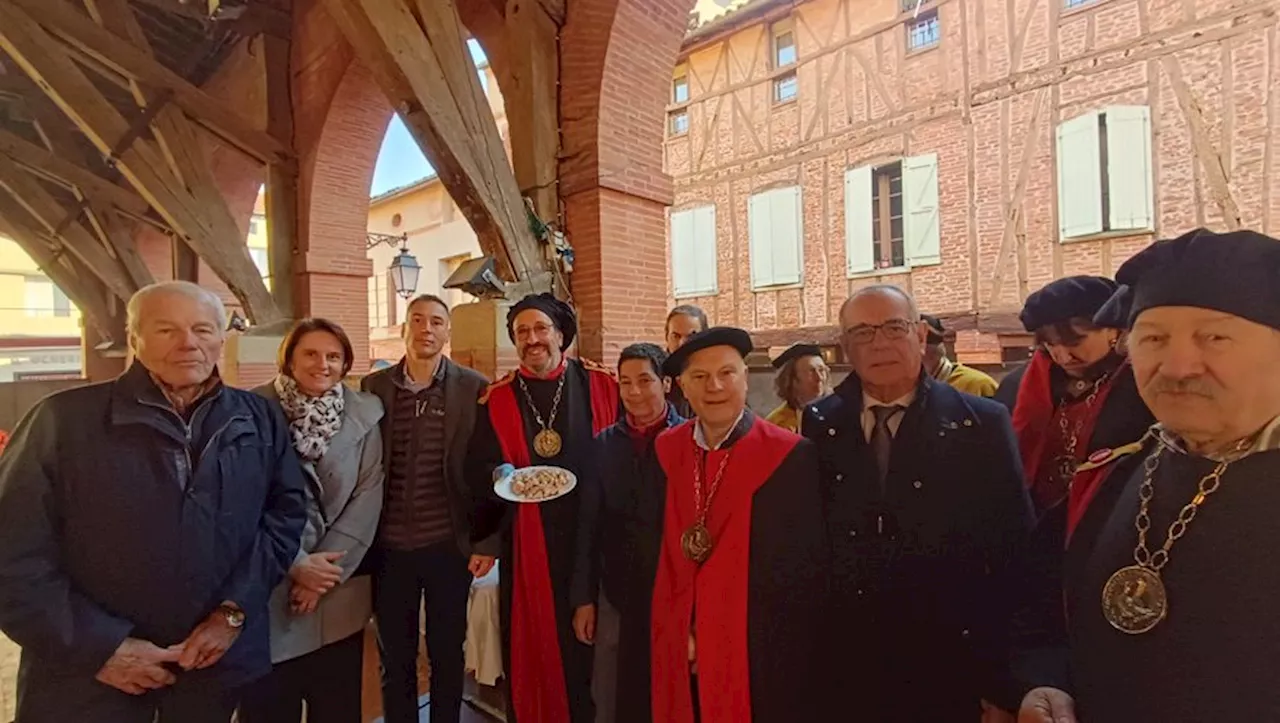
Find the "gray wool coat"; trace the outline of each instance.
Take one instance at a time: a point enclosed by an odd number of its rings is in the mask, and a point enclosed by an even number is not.
[[[346,555],[337,563],[344,570],[341,584],[322,597],[316,611],[307,615],[294,615],[289,608],[290,579],[286,578],[273,592],[270,601],[272,662],[277,664],[306,654],[360,632],[372,616],[372,585],[369,575],[353,576],[376,537],[383,499],[384,468],[382,463],[383,447],[379,423],[385,412],[378,396],[345,387],[342,426],[331,441],[327,453],[315,464],[302,462],[308,483],[308,516],[296,562],[312,552],[346,551]],[[272,383],[268,383],[252,390],[279,405],[279,399]]]

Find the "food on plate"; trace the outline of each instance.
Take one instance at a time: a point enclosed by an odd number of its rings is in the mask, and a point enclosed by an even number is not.
[[[514,494],[526,500],[543,500],[557,495],[563,492],[571,483],[570,473],[565,470],[549,467],[533,467],[517,470],[512,474],[511,489]]]

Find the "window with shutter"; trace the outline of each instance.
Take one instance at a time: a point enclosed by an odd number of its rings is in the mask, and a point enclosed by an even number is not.
[[[1106,136],[1106,182],[1108,206],[1108,230],[1153,230],[1153,189],[1151,145],[1150,110],[1144,106],[1116,106],[1107,108],[1104,113]]]
[[[904,240],[906,260],[910,266],[941,264],[938,189],[938,161],[936,153],[903,159],[904,224]]]
[[[845,176],[845,222],[847,271],[850,275],[870,272],[875,269],[875,243],[873,221],[872,167],[864,166],[847,170]]]
[[[1060,124],[1057,130],[1058,204],[1060,235],[1063,240],[1100,233],[1103,229],[1102,196],[1102,169],[1099,148],[1099,125],[1097,113],[1089,113]]]
[[[714,295],[717,291],[716,268],[715,206],[703,206],[671,213],[670,222],[673,292],[677,298]]]
[[[751,197],[749,201],[749,244],[753,289],[801,283],[803,277],[802,232],[800,189],[794,186],[762,192]]]

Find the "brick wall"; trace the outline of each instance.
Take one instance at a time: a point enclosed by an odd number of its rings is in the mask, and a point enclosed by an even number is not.
[[[688,134],[665,141],[665,166],[675,179],[675,208],[716,203],[719,296],[696,300],[719,322],[761,329],[835,325],[839,304],[853,288],[872,282],[892,282],[911,289],[927,311],[984,319],[1001,318],[987,330],[1009,325],[1026,295],[1054,278],[1079,273],[1108,275],[1152,239],[1150,235],[1057,242],[1055,128],[1061,121],[1112,104],[1150,105],[1152,111],[1156,236],[1176,234],[1199,225],[1221,228],[1226,224],[1204,168],[1219,161],[1227,171],[1229,195],[1246,226],[1280,232],[1280,194],[1273,193],[1273,133],[1280,87],[1280,47],[1275,30],[1275,9],[1216,0],[1101,0],[1067,11],[1062,0],[937,0],[924,6],[938,11],[943,36],[935,48],[909,54],[898,0],[810,0],[793,8],[782,2],[770,17],[704,42],[687,54],[691,97]],[[942,264],[903,273],[849,278],[845,264],[843,176],[846,169],[924,153],[938,153]],[[748,257],[747,202],[753,191],[777,182],[801,184],[804,220],[804,282],[802,288],[752,292]],[[771,101],[767,21],[793,16],[799,55],[797,101],[777,107]],[[1198,148],[1176,85],[1182,77],[1205,131]],[[964,344],[974,359],[999,355],[993,341],[974,338]]]

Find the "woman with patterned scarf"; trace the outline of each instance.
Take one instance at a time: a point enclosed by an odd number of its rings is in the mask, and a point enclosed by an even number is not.
[[[655,441],[660,433],[685,421],[667,399],[672,381],[661,372],[668,354],[652,343],[636,343],[621,350],[618,367],[620,397],[626,416],[597,436],[600,474],[593,477],[597,485],[582,488],[583,520],[593,520],[595,524],[580,527],[578,576],[574,584],[587,592],[582,598],[600,601],[577,609],[573,623],[580,641],[594,645],[593,695],[597,706],[597,721],[616,723],[648,723],[652,720],[650,696],[650,610],[661,545],[667,481],[655,454]]]
[[[384,412],[380,399],[342,384],[355,359],[350,339],[336,323],[319,318],[299,321],[281,343],[277,378],[253,391],[278,403],[291,428],[294,445],[310,484],[308,518],[298,554],[286,580],[273,592],[270,612],[273,671],[248,689],[238,712],[239,723],[299,723],[305,700],[308,723],[359,723],[362,719],[363,629],[373,613],[370,576],[355,574],[376,535],[382,504],[383,466],[379,422]]]

